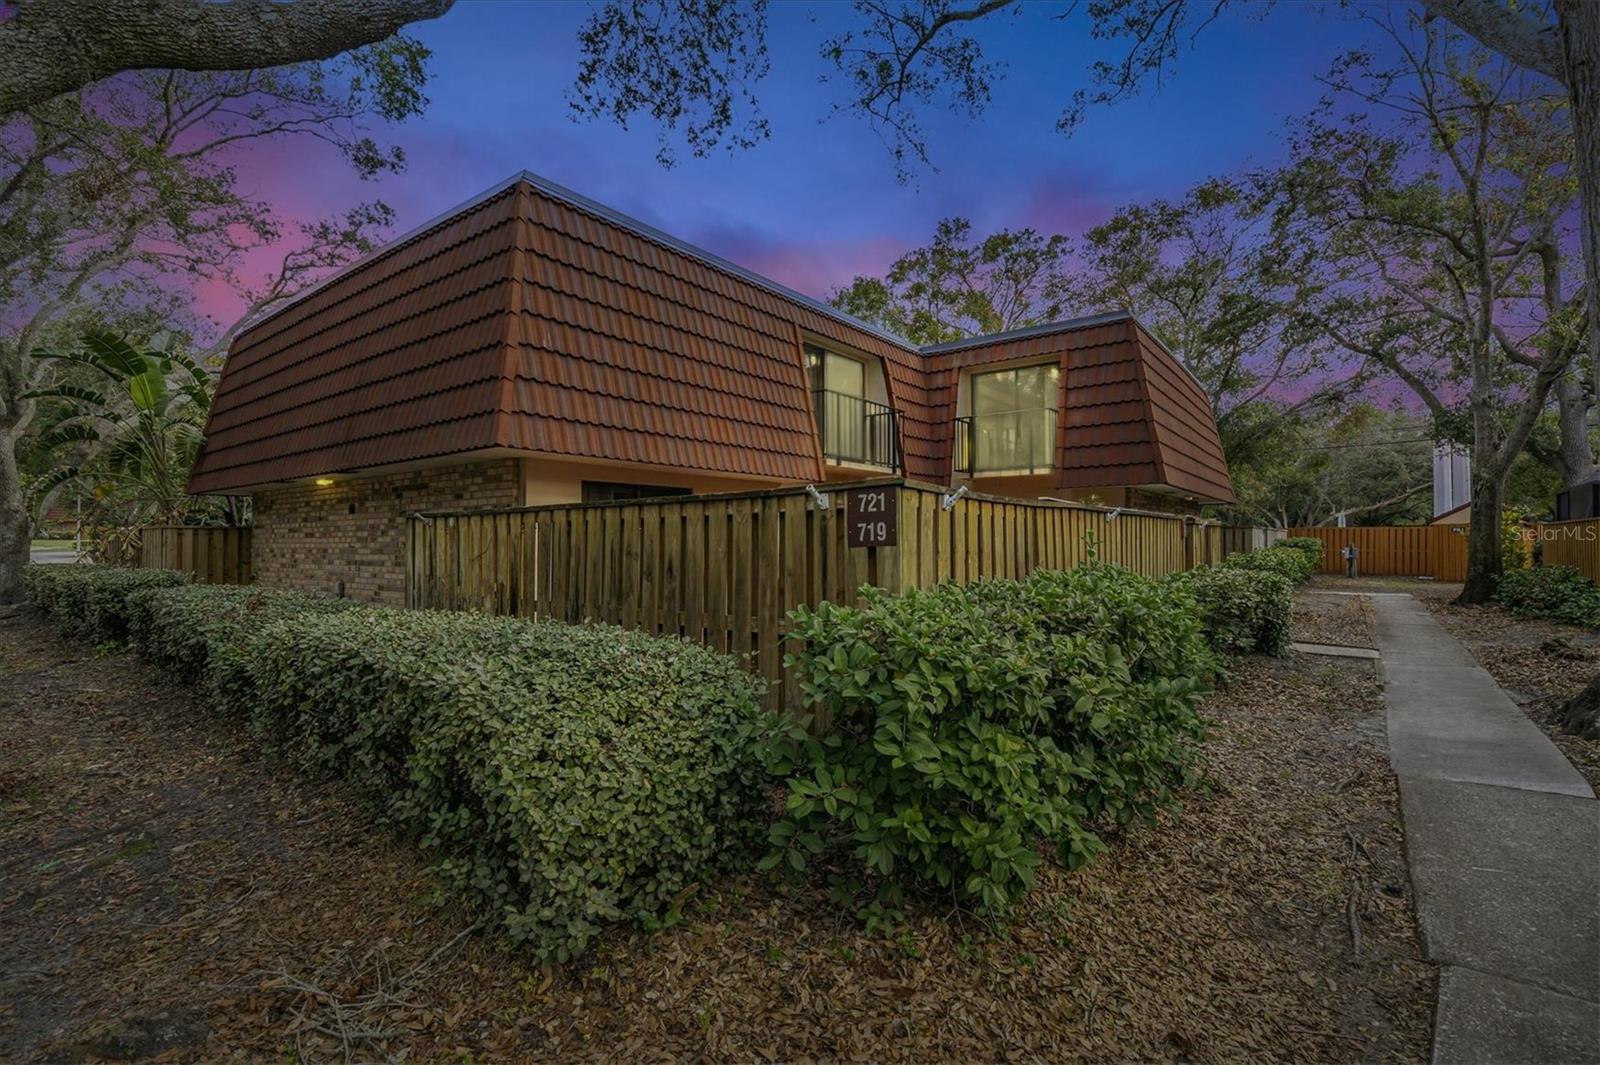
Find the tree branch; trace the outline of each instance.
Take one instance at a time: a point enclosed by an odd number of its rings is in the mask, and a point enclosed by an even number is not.
[[[8,19],[0,22],[0,114],[22,110],[122,71],[150,69],[213,71],[267,68],[327,58],[389,37],[410,22],[441,17],[454,0],[233,0],[229,3],[194,0],[106,3],[101,0],[31,0],[17,5]]]
[[[1428,16],[1444,18],[1491,50],[1499,52],[1518,64],[1565,83],[1565,65],[1557,26],[1538,21],[1502,0],[1420,0]]]

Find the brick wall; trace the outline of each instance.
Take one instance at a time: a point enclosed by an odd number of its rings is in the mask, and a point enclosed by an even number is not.
[[[257,584],[332,593],[336,581],[344,581],[344,594],[359,601],[401,606],[405,597],[405,515],[418,510],[489,509],[519,505],[521,489],[519,465],[513,458],[450,466],[430,467],[401,473],[335,480],[333,486],[296,485],[254,494],[253,570]]]

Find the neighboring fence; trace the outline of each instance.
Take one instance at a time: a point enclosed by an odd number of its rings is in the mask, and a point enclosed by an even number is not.
[[[1573,566],[1593,581],[1600,582],[1600,519],[1587,518],[1539,523],[1533,526],[1533,534],[1537,539],[1541,564],[1547,566]]]
[[[1341,552],[1346,545],[1354,543],[1358,551],[1357,572],[1365,576],[1422,576],[1444,581],[1461,581],[1465,579],[1467,559],[1467,539],[1465,526],[1430,525],[1424,526],[1349,527],[1300,527],[1288,529],[1288,535],[1319,538],[1326,545],[1319,572],[1344,573],[1345,565]]]
[[[1234,554],[1260,550],[1285,538],[1288,534],[1284,529],[1234,525],[1224,525],[1219,527],[1221,550],[1224,557]]]
[[[754,668],[772,681],[780,680],[785,614],[798,604],[855,603],[859,586],[870,584],[892,591],[985,577],[1020,577],[1040,568],[1070,568],[1086,558],[1085,534],[1093,534],[1100,558],[1155,576],[1222,559],[1220,527],[1177,515],[966,496],[943,508],[943,489],[889,479],[828,488],[829,506],[819,509],[804,489],[682,497],[657,501],[546,506],[503,511],[414,515],[408,523],[407,606],[606,622],[693,639],[721,651],[751,655]],[[782,704],[796,705],[793,680],[774,687]]]
[[[251,580],[251,528],[235,527],[148,526],[141,529],[140,565],[145,568],[156,568],[190,572],[200,583],[248,584]]]

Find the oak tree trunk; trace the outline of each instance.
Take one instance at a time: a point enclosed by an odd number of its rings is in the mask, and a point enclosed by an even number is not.
[[[1600,739],[1600,674],[1596,674],[1580,693],[1563,705],[1557,713],[1557,722],[1566,733],[1585,739]]]
[[[1575,140],[1574,170],[1578,181],[1580,222],[1579,231],[1585,269],[1587,311],[1591,353],[1600,353],[1600,4],[1592,0],[1554,0],[1561,39],[1564,81],[1568,89]],[[1591,371],[1600,385],[1600,357]]]
[[[1463,589],[1456,601],[1461,604],[1482,604],[1491,601],[1498,588],[1503,570],[1500,546],[1500,528],[1503,488],[1503,477],[1475,476],[1470,507],[1467,571]]]
[[[1571,488],[1590,480],[1596,473],[1595,458],[1590,444],[1588,419],[1590,403],[1580,371],[1576,366],[1556,384],[1560,441],[1558,452],[1553,457],[1564,488]]]
[[[0,605],[20,600],[22,594],[21,583],[22,571],[28,562],[31,542],[32,522],[23,491],[16,459],[16,442],[11,432],[0,432]]]

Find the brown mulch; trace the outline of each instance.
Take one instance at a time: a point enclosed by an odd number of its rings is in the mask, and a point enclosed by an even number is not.
[[[1366,576],[1354,578],[1325,574],[1315,574],[1302,591],[1317,593],[1352,592],[1408,593],[1424,600],[1443,598],[1453,598],[1460,593],[1461,587],[1459,583],[1444,582],[1423,578],[1381,576],[1377,577]]]
[[[1434,977],[1419,957],[1376,683],[1362,663],[1250,660],[1207,706],[1217,725],[1208,753],[1215,789],[1190,796],[1181,815],[1124,833],[1093,866],[1073,874],[1048,865],[1016,920],[1000,929],[964,915],[915,909],[897,930],[871,933],[828,903],[825,890],[730,876],[704,888],[681,925],[655,933],[618,927],[579,963],[534,967],[456,908],[429,902],[431,883],[413,852],[377,831],[335,791],[291,776],[132,657],[94,655],[26,619],[0,620],[0,1061],[145,1056],[186,1061],[273,1057],[440,1060],[617,1058],[1130,1059],[1425,1060]]]
[[[1370,601],[1366,597],[1328,594],[1307,588],[1297,592],[1294,599],[1292,619],[1293,640],[1301,642],[1368,648],[1376,648],[1375,617]]]

